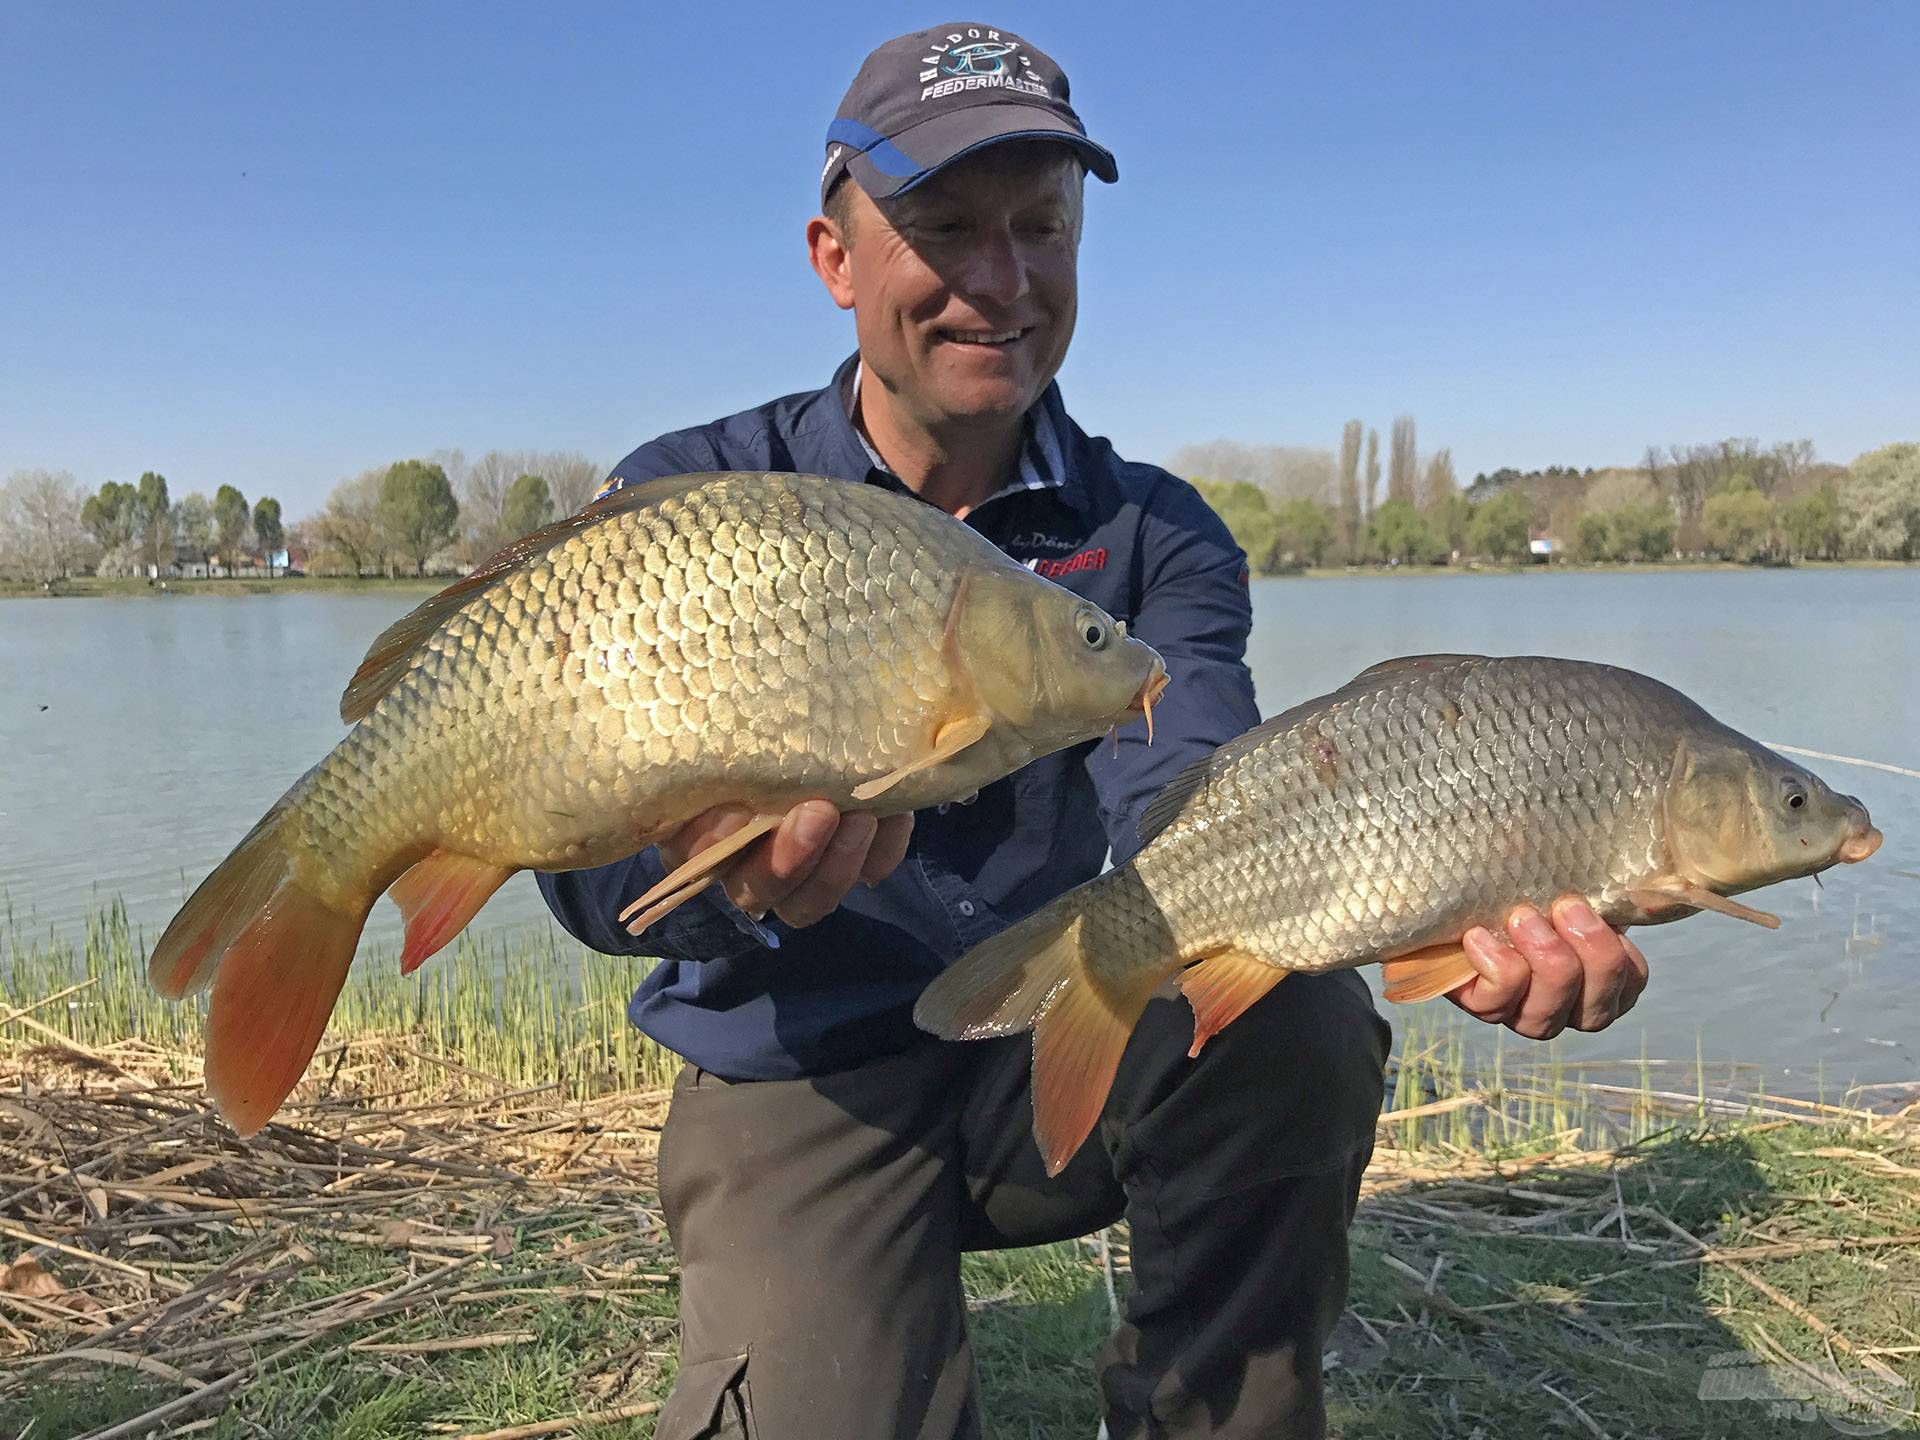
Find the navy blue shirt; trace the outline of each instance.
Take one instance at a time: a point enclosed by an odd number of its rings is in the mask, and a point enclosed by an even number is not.
[[[857,885],[836,912],[804,929],[751,921],[714,886],[635,938],[615,917],[664,873],[655,849],[609,866],[537,877],[555,916],[580,941],[603,952],[661,957],[630,1002],[629,1017],[640,1030],[704,1069],[730,1079],[780,1079],[829,1073],[903,1050],[917,1038],[910,1011],[923,986],[964,951],[1069,888],[1135,853],[1139,816],[1155,793],[1181,769],[1260,720],[1244,655],[1251,621],[1245,558],[1223,524],[1190,485],[1158,467],[1122,460],[1106,440],[1087,436],[1067,416],[1057,386],[1049,386],[1028,433],[1046,438],[1045,454],[1023,458],[1024,484],[1011,485],[969,513],[966,522],[1014,558],[1104,608],[1164,657],[1171,681],[1155,708],[1153,744],[1138,721],[1123,728],[1119,744],[1090,742],[1047,756],[981,791],[975,802],[918,812],[906,860],[873,889]],[[692,472],[746,470],[810,473],[904,490],[877,462],[849,417],[858,357],[846,361],[829,385],[643,444],[614,469],[616,484]]]

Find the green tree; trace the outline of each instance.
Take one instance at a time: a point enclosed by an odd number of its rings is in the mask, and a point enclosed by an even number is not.
[[[222,484],[217,491],[212,504],[216,546],[227,573],[233,574],[245,552],[249,535],[250,511],[242,493],[234,485]]]
[[[1852,463],[1839,495],[1844,539],[1850,552],[1877,558],[1920,558],[1920,443],[1899,442],[1861,456]]]
[[[286,543],[280,502],[273,497],[263,496],[255,503],[253,515],[253,527],[256,540],[266,554],[270,577],[274,574],[272,554]]]
[[[1305,499],[1294,499],[1274,508],[1275,537],[1267,565],[1269,569],[1283,568],[1290,564],[1317,566],[1322,563],[1335,538],[1335,517],[1327,507]]]
[[[1526,497],[1516,490],[1505,490],[1476,507],[1468,527],[1468,549],[1502,562],[1518,559],[1527,553],[1531,529],[1531,512]]]
[[[1654,497],[1620,505],[1609,514],[1613,538],[1614,559],[1656,561],[1670,556],[1673,549],[1676,524],[1672,506],[1664,499]]]
[[[1207,502],[1226,524],[1233,538],[1254,565],[1263,565],[1272,551],[1276,535],[1276,520],[1265,494],[1258,486],[1246,481],[1216,481],[1197,479],[1192,482]]]
[[[1745,474],[1737,474],[1705,501],[1701,514],[1701,534],[1709,550],[1731,559],[1752,560],[1770,552],[1773,523],[1773,504]]]
[[[213,507],[203,494],[193,491],[173,506],[176,543],[195,561],[205,559],[213,549],[215,528]]]
[[[553,504],[547,481],[539,475],[523,474],[516,478],[506,492],[501,511],[500,537],[503,544],[531,533],[551,523],[553,519]]]
[[[1581,515],[1577,523],[1575,540],[1576,550],[1581,559],[1591,562],[1601,562],[1616,559],[1613,517],[1612,512],[1590,511]]]
[[[1823,484],[1780,507],[1778,513],[1779,528],[1786,537],[1790,554],[1798,557],[1829,558],[1836,552],[1840,538],[1840,514],[1837,494],[1831,486]]]
[[[1375,551],[1384,559],[1404,563],[1433,563],[1445,557],[1444,544],[1409,501],[1395,497],[1387,500],[1375,510],[1369,522],[1369,531]]]
[[[103,484],[97,494],[85,500],[81,513],[81,522],[103,549],[110,550],[126,545],[133,540],[138,527],[139,511],[139,493],[133,485],[110,481]]]
[[[158,568],[172,563],[174,552],[172,511],[166,479],[157,472],[143,472],[138,485],[136,538],[143,564],[149,567],[149,575],[157,573]]]
[[[392,547],[414,563],[416,575],[424,575],[427,559],[452,539],[458,519],[458,506],[443,468],[414,459],[392,464],[380,481],[376,514],[379,528]]]

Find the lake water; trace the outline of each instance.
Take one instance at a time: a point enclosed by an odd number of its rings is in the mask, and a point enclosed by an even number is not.
[[[387,593],[0,602],[0,893],[24,927],[79,934],[87,914],[117,894],[149,938],[284,788],[340,738],[336,699],[372,636],[419,597]],[[1256,581],[1252,663],[1266,714],[1339,685],[1367,664],[1393,655],[1437,651],[1552,654],[1621,663],[1673,682],[1727,722],[1762,740],[1920,768],[1920,569],[1855,571],[1496,575]],[[1710,914],[1642,933],[1654,979],[1636,1011],[1601,1037],[1568,1037],[1568,1056],[1638,1056],[1757,1060],[1830,1083],[1913,1079],[1920,1033],[1920,779],[1813,761],[1830,783],[1865,800],[1888,840],[1872,862],[1829,872],[1824,892],[1805,880],[1763,892],[1755,902],[1784,918],[1774,934]],[[519,875],[482,912],[481,928],[548,923],[531,879]],[[379,906],[368,939],[396,945],[397,910]]]

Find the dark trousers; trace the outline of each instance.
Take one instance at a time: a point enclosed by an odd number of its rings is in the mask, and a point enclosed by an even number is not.
[[[1125,1217],[1130,1223],[1134,1283],[1120,1324],[1095,1365],[1111,1440],[1322,1436],[1321,1349],[1344,1303],[1348,1273],[1346,1236],[1379,1110],[1389,1031],[1356,976],[1290,977],[1189,1061],[1193,1017],[1183,1000],[1153,1000],[1130,1041],[1099,1128],[1059,1176],[1048,1179],[1031,1136],[1028,1037],[963,1045],[934,1041],[850,1072],[800,1081],[729,1083],[691,1066],[681,1073],[662,1138],[659,1169],[662,1204],[681,1267],[681,1371],[655,1432],[658,1440],[951,1440],[979,1435],[981,1422],[958,1263],[962,1250],[1026,1246],[1086,1234]]]

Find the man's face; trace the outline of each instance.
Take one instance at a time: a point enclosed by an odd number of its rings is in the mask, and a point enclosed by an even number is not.
[[[971,420],[1005,419],[1025,413],[1047,387],[1064,359],[1077,317],[1077,253],[1082,221],[1082,169],[1066,146],[1044,142],[1004,142],[958,162],[895,200],[877,204],[854,186],[848,237],[821,236],[819,221],[812,232],[814,262],[838,304],[854,309],[860,350],[868,369],[905,413],[932,432]]]

